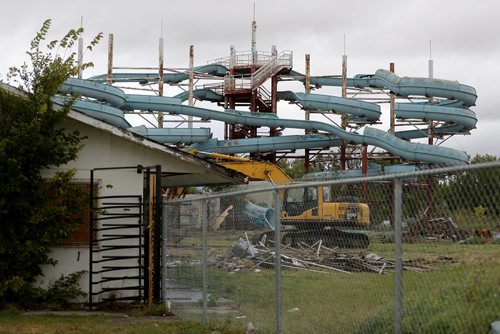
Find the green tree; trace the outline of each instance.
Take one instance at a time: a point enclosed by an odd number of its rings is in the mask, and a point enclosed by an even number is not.
[[[80,142],[82,138],[77,131],[69,132],[61,127],[61,123],[66,117],[71,107],[72,101],[61,107],[54,107],[51,100],[62,83],[70,77],[76,75],[79,70],[75,52],[71,51],[76,42],[83,32],[83,29],[71,30],[60,40],[52,40],[42,49],[52,21],[47,20],[31,42],[28,54],[30,62],[19,67],[11,67],[7,77],[11,83],[19,87],[17,92],[0,89],[0,186],[0,303],[15,300],[28,289],[37,277],[42,274],[41,265],[54,263],[49,256],[49,247],[69,234],[78,222],[73,217],[78,214],[81,207],[81,193],[70,185],[75,171],[60,172],[50,179],[42,179],[42,171],[51,166],[61,166],[76,158],[81,146]],[[91,50],[101,37],[99,33],[86,48]],[[90,67],[92,63],[85,63],[82,68]]]
[[[473,213],[481,211],[484,216],[494,216],[500,214],[500,194],[498,184],[500,184],[500,169],[495,169],[490,168],[486,169],[481,169],[462,172],[449,176],[444,180],[440,184],[438,195],[440,199],[444,199],[451,210],[464,210],[468,212]],[[477,155],[471,159],[470,163],[475,164],[498,161],[500,158],[490,155]]]

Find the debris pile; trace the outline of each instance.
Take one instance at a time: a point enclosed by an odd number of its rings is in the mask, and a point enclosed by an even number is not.
[[[383,258],[373,253],[368,253],[364,252],[355,254],[342,252],[339,248],[329,248],[322,245],[322,241],[320,240],[311,245],[301,242],[295,247],[288,245],[281,246],[281,267],[314,272],[338,272],[348,274],[355,272],[370,272],[380,274],[384,273],[395,268],[395,261]],[[247,241],[240,239],[233,248],[231,256],[216,256],[216,260],[215,267],[225,270],[232,271],[238,271],[244,268],[256,271],[261,267],[267,268],[275,266],[276,258],[276,253],[274,248],[270,248],[259,241],[256,245],[252,245]],[[419,272],[432,271],[431,267],[421,264],[416,261],[407,261],[403,263],[403,269],[408,271]]]
[[[441,218],[426,219],[428,218],[422,219],[414,223],[409,226],[409,233],[407,236],[415,238],[415,237],[422,238],[429,240],[448,240],[457,242],[464,241],[469,237],[469,233],[459,228],[450,217],[439,217]]]

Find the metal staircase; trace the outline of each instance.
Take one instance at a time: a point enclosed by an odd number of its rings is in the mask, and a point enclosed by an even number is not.
[[[251,77],[251,88],[255,89],[263,83],[268,79],[275,75],[285,68],[290,69],[293,67],[293,53],[290,51],[282,51],[277,55],[272,57],[271,60],[254,72]]]

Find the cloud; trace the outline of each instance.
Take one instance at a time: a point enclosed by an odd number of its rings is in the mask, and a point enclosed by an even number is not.
[[[101,31],[105,34],[103,41],[93,52],[86,55],[86,61],[93,61],[97,67],[86,72],[85,77],[106,72],[108,33],[114,33],[114,66],[156,66],[158,62],[158,38],[162,35],[165,40],[165,67],[188,67],[188,45],[194,45],[196,65],[204,64],[211,59],[228,56],[231,44],[241,51],[250,49],[250,26],[255,2],[257,25],[257,45],[259,50],[270,51],[272,45],[294,52],[294,69],[304,71],[304,54],[311,54],[312,73],[317,75],[340,74],[345,34],[348,59],[348,74],[373,73],[379,68],[388,68],[390,62],[396,63],[396,74],[403,76],[426,76],[429,53],[429,40],[432,40],[432,55],[435,65],[435,77],[457,81],[476,87],[479,97],[474,109],[479,119],[477,127],[466,139],[458,139],[457,143],[471,151],[500,155],[500,149],[489,143],[500,126],[496,80],[500,75],[500,44],[493,39],[500,34],[500,2],[496,0],[484,0],[477,2],[466,0],[409,0],[397,2],[391,0],[344,2],[334,2],[327,0],[273,0],[155,1],[146,2],[111,0],[105,1],[89,0],[77,6],[61,0],[47,2],[31,2],[28,6],[20,1],[8,1],[2,4],[2,12],[7,13],[0,22],[0,39],[3,47],[0,56],[0,75],[5,75],[9,66],[22,64],[29,42],[46,18],[53,18],[51,37],[60,38],[70,28],[79,27],[82,15],[87,39]],[[454,145],[452,139],[444,145]]]

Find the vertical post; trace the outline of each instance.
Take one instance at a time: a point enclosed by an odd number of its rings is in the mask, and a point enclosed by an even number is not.
[[[82,77],[83,56],[83,39],[81,36],[78,40],[78,78],[81,79]]]
[[[168,246],[167,244],[168,224],[170,217],[168,206],[168,202],[163,204],[163,209],[162,207],[163,212],[162,227],[162,270],[161,293],[165,309],[165,310],[170,311],[171,309],[171,305],[167,295],[168,294],[167,289],[167,284],[166,284],[168,272],[167,271],[167,256]],[[162,200],[163,203],[163,197]]]
[[[433,208],[434,204],[433,199],[433,176],[429,175],[427,180],[428,188],[428,208],[427,213],[431,218],[433,214]],[[428,145],[434,145],[435,123],[431,120],[429,120],[428,127]],[[433,42],[429,41],[429,49],[430,55],[428,63],[428,77],[432,79],[433,77],[433,70],[432,47],[432,43]],[[430,104],[433,102],[433,98],[430,96],[428,100]]]
[[[310,94],[311,87],[310,86],[310,54],[306,54],[305,57],[305,79],[304,83],[305,87],[305,92],[306,94]],[[309,171],[310,163],[310,151],[309,149],[305,149],[304,167],[304,171],[307,173]],[[310,112],[306,108],[305,113],[305,119],[306,121],[310,120]],[[310,132],[307,130],[304,131],[307,135]]]
[[[394,134],[395,132],[395,95],[392,93],[390,93],[390,124],[389,133]],[[393,74],[395,72],[395,68],[394,63],[391,62],[390,65],[390,70]]]
[[[236,63],[236,53],[235,46],[231,44],[230,49],[229,67],[230,70],[235,68]]]
[[[344,53],[342,57],[342,98],[347,98],[347,56],[345,53],[345,35],[344,38]],[[342,140],[340,150],[340,159],[341,169],[344,170],[346,169],[346,152],[347,144],[345,140]],[[347,124],[348,119],[346,114],[341,115],[341,125],[342,129],[346,130]]]
[[[429,122],[428,135],[428,143],[429,145],[433,145],[434,137],[434,123],[431,119]],[[433,77],[433,63],[431,45],[430,43],[430,58],[428,61],[428,76],[431,80]],[[433,102],[433,98],[431,97],[430,96],[428,100],[430,104],[431,103]]]
[[[162,228],[162,207],[161,184],[162,173],[161,169],[161,165],[155,165],[155,174],[154,213],[154,220],[153,224],[154,238],[153,261],[153,279],[154,277],[153,286],[153,301],[156,303],[161,301],[161,270],[161,250],[162,238],[161,234]]]
[[[210,200],[208,199],[203,201],[205,205],[203,205],[206,209],[206,213],[202,221],[202,235],[203,239],[202,243],[203,253],[203,267],[202,288],[203,310],[203,324],[208,324],[208,263],[208,225],[210,213]]]
[[[143,264],[144,262],[144,293],[143,291],[144,298],[144,302],[147,303],[150,297],[149,290],[149,286],[150,282],[149,278],[150,268],[149,260],[150,246],[150,236],[149,225],[151,212],[150,211],[150,169],[146,168],[143,175],[144,175],[143,203],[143,209],[144,245]]]
[[[82,77],[83,56],[83,38],[81,37],[79,37],[78,42],[78,78],[81,79]],[[83,15],[81,18],[81,23],[80,28],[83,28]]]
[[[275,189],[273,199],[274,203],[275,215],[274,219],[275,221],[275,309],[276,331],[278,334],[282,332],[281,311],[281,237],[280,233],[281,225],[281,201],[278,190]]]
[[[256,31],[257,27],[255,17],[255,5],[254,3],[253,10],[253,18],[251,28],[252,32],[251,39],[251,44],[252,60],[252,64],[257,64],[258,60],[257,56],[256,41]]]
[[[94,186],[93,188],[94,180],[94,170],[90,170],[90,189],[89,218],[89,310],[92,311],[93,303],[93,240],[94,230],[93,226],[94,208]]]
[[[278,74],[276,74],[271,77],[271,113],[276,114],[277,114],[277,104],[278,82]],[[273,60],[277,58],[277,49],[275,45],[273,45],[272,48],[271,52]],[[270,131],[270,136],[277,136],[278,132],[275,128],[271,128]],[[273,153],[271,162],[276,162],[276,153]]]
[[[402,274],[403,268],[402,257],[403,255],[402,244],[402,179],[396,178],[393,182],[394,189],[393,190],[393,219],[395,231],[395,302],[394,300],[395,308],[395,334],[402,334],[403,301],[402,286]]]
[[[277,74],[272,76],[271,81],[271,112],[273,113],[277,113],[277,90],[278,76]],[[271,52],[273,60],[274,59],[276,59],[277,55],[277,49],[275,45],[273,45],[272,48]]]
[[[112,85],[113,81],[112,77],[113,69],[113,34],[109,34],[108,41],[108,59],[107,78],[107,83],[108,85]]]
[[[194,46],[190,44],[189,53],[189,89],[188,102],[189,106],[193,106],[194,104]],[[192,128],[193,126],[193,116],[188,116],[188,128]]]
[[[159,96],[163,96],[164,92],[164,38],[160,36],[159,41],[159,71],[158,94]],[[163,128],[163,114],[162,112],[158,112],[158,128]]]
[[[362,145],[362,177],[366,177],[368,173],[368,160],[367,145]],[[362,181],[362,198],[363,202],[366,202],[368,197],[367,190],[367,185],[366,181]]]

